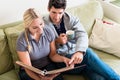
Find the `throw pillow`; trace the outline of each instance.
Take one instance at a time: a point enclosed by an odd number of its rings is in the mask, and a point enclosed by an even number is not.
[[[116,56],[120,57],[120,44],[119,46],[120,42],[120,36],[119,38],[120,34],[120,25],[118,24],[113,23],[105,21],[99,20],[101,19],[96,19],[96,21],[93,28],[92,33],[90,36],[89,41],[89,45],[94,48],[107,52]]]

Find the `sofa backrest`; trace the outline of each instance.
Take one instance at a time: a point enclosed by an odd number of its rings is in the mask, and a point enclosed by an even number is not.
[[[4,33],[3,29],[0,29],[0,74],[4,73],[12,69],[13,67],[13,63],[12,59],[8,45],[7,39],[5,34]]]
[[[18,71],[19,70],[19,66],[14,62],[18,60],[19,60],[17,55],[16,48],[16,41],[21,32],[24,30],[24,25],[22,22],[21,24],[11,27],[6,28],[5,30],[5,34],[6,34],[9,46],[13,60],[14,65],[16,70]]]
[[[14,45],[12,44],[11,43],[8,39],[8,38],[5,32],[5,29],[14,27],[15,26],[23,22],[22,21],[18,21],[14,22],[3,25],[0,26],[0,74],[2,74],[14,68],[14,64],[13,59],[15,59],[15,56],[11,54],[14,52],[10,50],[14,50],[10,48],[12,47],[10,46],[14,46],[15,44]],[[14,38],[10,40],[13,42],[16,42],[14,40],[16,39]],[[15,34],[16,34],[18,33],[16,31],[12,30],[10,31],[12,32],[16,32]]]
[[[100,2],[96,1],[90,1],[88,2],[83,4],[75,7],[70,8],[69,7],[66,11],[79,18],[79,19],[85,28],[88,34],[89,35],[90,35],[92,28],[93,25],[96,18],[98,18],[102,19],[103,17],[103,10],[101,5]]]
[[[15,26],[22,23],[24,21],[20,20],[22,21],[18,21],[6,24],[0,26],[0,29],[4,29]]]

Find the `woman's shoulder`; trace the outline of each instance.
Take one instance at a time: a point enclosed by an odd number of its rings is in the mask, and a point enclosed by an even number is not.
[[[51,39],[55,39],[55,36],[51,28],[47,27],[44,27],[44,30],[43,28],[45,36],[49,37],[47,38],[50,39],[51,42]]]
[[[52,34],[53,33],[51,28],[46,25],[43,30],[45,30],[43,31],[49,34]]]
[[[25,39],[25,32],[23,32],[25,31],[21,32],[17,39],[17,41],[20,41]]]

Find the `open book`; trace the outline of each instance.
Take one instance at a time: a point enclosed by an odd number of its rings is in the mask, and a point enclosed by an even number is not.
[[[70,70],[81,67],[86,66],[86,65],[79,66],[77,67],[73,67],[71,66],[62,68],[49,71],[45,70],[43,70],[43,71],[32,66],[29,66],[20,61],[16,61],[16,65],[17,63],[18,65],[28,69],[38,74],[45,76],[45,75],[54,74],[66,71]]]

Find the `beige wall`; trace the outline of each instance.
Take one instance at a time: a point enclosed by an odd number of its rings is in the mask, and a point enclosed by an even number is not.
[[[49,0],[1,0],[0,5],[0,25],[1,25],[12,22],[19,20],[23,19],[22,18],[23,12],[28,8],[32,7],[37,9],[41,11],[42,15],[43,14],[47,13],[47,4]],[[67,7],[70,7],[78,5],[83,3],[89,0],[67,0]]]

